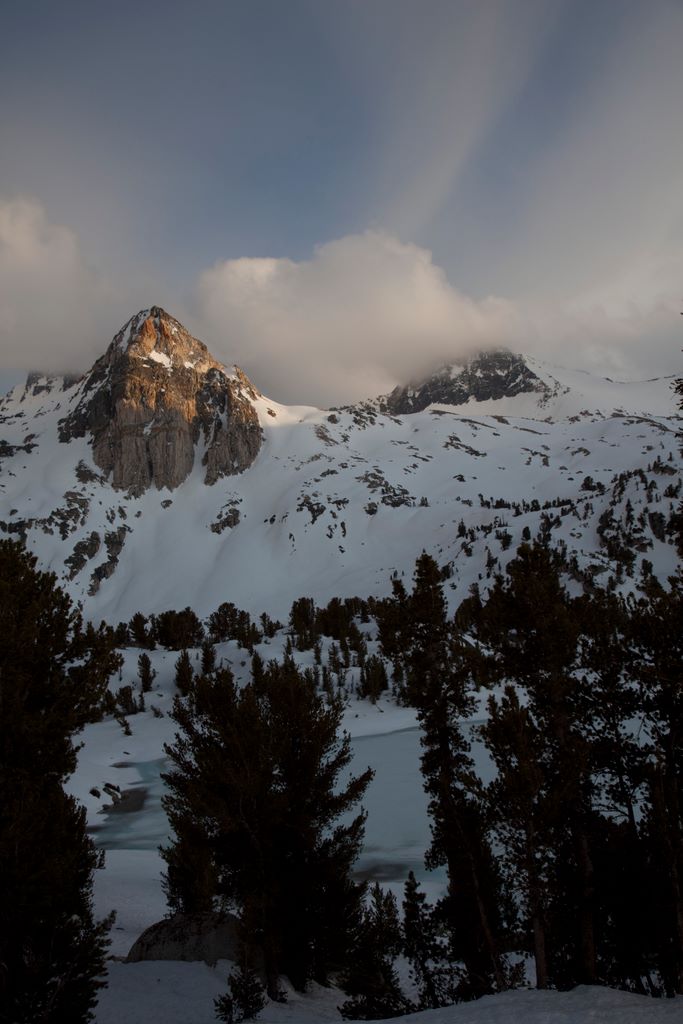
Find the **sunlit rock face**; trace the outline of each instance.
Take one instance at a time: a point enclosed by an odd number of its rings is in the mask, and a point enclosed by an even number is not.
[[[506,350],[477,353],[462,364],[452,364],[445,366],[425,379],[395,388],[391,393],[380,400],[382,410],[394,415],[405,415],[421,411],[434,404],[441,404],[458,406],[466,404],[471,400],[479,402],[514,397],[518,394],[536,392],[542,399],[550,389],[532,371],[523,357]]]
[[[76,437],[90,436],[94,461],[115,487],[138,496],[153,485],[157,488],[177,488],[191,473],[199,446],[207,485],[222,477],[240,473],[250,466],[261,448],[262,435],[253,401],[258,394],[246,376],[237,369],[231,373],[211,356],[206,346],[159,306],[135,314],[115,337],[104,355],[96,362],[81,384],[81,396],[73,411],[60,422],[59,437],[64,443]]]

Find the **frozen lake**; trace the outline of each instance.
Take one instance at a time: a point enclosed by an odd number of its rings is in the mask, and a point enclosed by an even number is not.
[[[419,769],[420,733],[418,728],[412,727],[389,732],[359,736],[352,740],[353,753],[352,772],[362,772],[369,765],[375,770],[375,776],[367,791],[363,804],[368,813],[363,850],[356,864],[356,874],[385,883],[403,883],[411,869],[419,879],[429,878],[432,883],[439,881],[439,872],[426,874],[423,861],[425,851],[431,840],[426,798]],[[164,787],[159,776],[166,764],[165,757],[148,761],[136,761],[133,765],[139,777],[139,787],[146,794],[140,810],[103,814],[94,837],[97,844],[107,850],[155,850],[168,842],[168,823],[160,804]],[[487,767],[479,744],[475,743],[472,748],[478,764],[485,775]]]

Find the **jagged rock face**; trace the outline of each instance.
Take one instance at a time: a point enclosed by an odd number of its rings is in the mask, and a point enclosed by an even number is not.
[[[548,388],[532,371],[521,357],[505,350],[479,354],[462,365],[447,366],[424,381],[397,388],[380,401],[382,410],[394,415],[403,415],[422,411],[432,404],[464,405],[472,398],[478,401],[496,400],[506,397],[513,397],[524,392],[535,392],[543,394]]]
[[[204,439],[205,482],[210,485],[222,476],[240,473],[251,465],[260,449],[263,435],[251,400],[259,396],[241,370],[231,374],[209,354],[205,345],[189,334],[183,326],[157,306],[134,316],[115,337],[104,356],[97,361],[81,386],[81,397],[73,411],[60,422],[60,440],[64,442],[91,434],[94,461],[115,487],[137,495],[152,487],[174,489],[186,479],[193,466],[197,444]]]

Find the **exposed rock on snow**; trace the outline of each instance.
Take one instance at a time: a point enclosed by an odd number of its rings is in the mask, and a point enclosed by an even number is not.
[[[145,930],[132,946],[127,958],[128,963],[144,961],[203,961],[212,967],[221,959],[237,960],[239,945],[239,923],[236,917],[230,914],[205,913],[201,914],[177,914],[154,924]]]
[[[481,353],[467,360],[463,365],[453,364],[444,367],[424,380],[395,388],[389,395],[378,400],[379,409],[392,415],[404,415],[421,411],[434,404],[463,405],[472,400],[479,402],[513,397],[523,393],[535,393],[541,398],[551,390],[530,368],[521,356],[505,350]]]
[[[197,445],[202,437],[205,447],[206,483],[211,484],[222,476],[239,473],[251,465],[261,446],[261,430],[252,402],[258,394],[242,372],[232,375],[211,356],[206,347],[160,307],[153,307],[134,316],[115,337],[104,356],[99,359],[80,385],[80,398],[74,409],[60,421],[59,434],[62,443],[91,434],[93,459],[115,487],[139,496],[151,486],[174,488],[184,481],[192,469]]]

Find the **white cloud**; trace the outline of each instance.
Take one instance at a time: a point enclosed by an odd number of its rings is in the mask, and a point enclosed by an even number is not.
[[[103,340],[98,331],[105,317],[110,298],[107,290],[94,272],[87,267],[76,235],[66,227],[50,223],[42,206],[34,200],[22,198],[0,203],[0,333],[3,368],[14,367],[43,369],[53,371],[83,367],[84,357],[98,355]]]
[[[492,299],[476,302],[458,293],[447,281],[442,270],[433,263],[430,252],[378,232],[369,231],[361,235],[352,235],[320,246],[309,261],[246,258],[221,262],[202,274],[199,283],[199,322],[211,347],[253,372],[258,385],[280,399],[330,403],[371,395],[376,390],[429,368],[435,361],[453,356],[464,348],[492,344],[502,335],[509,312],[508,303]]]
[[[374,230],[321,244],[308,260],[245,258],[222,261],[200,274],[190,315],[175,301],[137,281],[124,286],[106,284],[87,264],[77,237],[69,228],[51,223],[40,203],[30,199],[0,203],[0,305],[1,371],[17,367],[50,371],[85,370],[100,355],[119,326],[139,307],[160,301],[208,344],[218,358],[241,365],[264,392],[281,401],[323,405],[339,404],[378,394],[477,348],[501,344],[563,363],[625,377],[671,372],[678,366],[680,318],[674,299],[659,295],[639,305],[606,291],[559,302],[520,302],[492,296],[478,301],[455,288],[427,250]]]
[[[647,376],[671,371],[679,318],[674,302],[661,299],[648,304],[621,306],[601,302],[599,296],[553,303],[518,303],[492,296],[478,302],[454,288],[426,250],[382,233],[371,231],[322,244],[308,261],[245,258],[221,262],[202,274],[199,281],[196,329],[221,359],[237,361],[264,391],[278,400],[326,405],[346,402],[376,394],[471,350],[498,344],[536,354],[553,361],[618,376]]]

